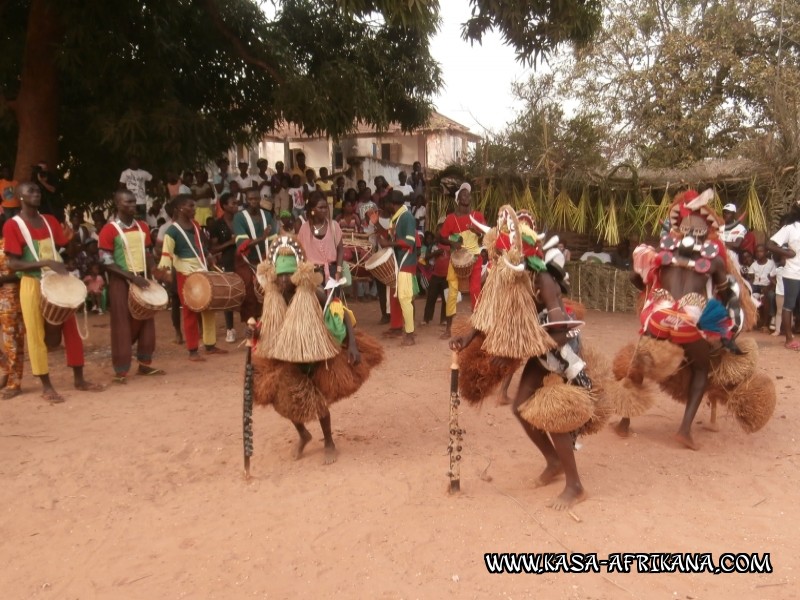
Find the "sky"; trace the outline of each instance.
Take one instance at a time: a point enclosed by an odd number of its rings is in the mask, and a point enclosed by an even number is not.
[[[470,6],[468,0],[440,0],[440,14],[442,21],[439,32],[431,41],[431,54],[441,65],[444,84],[434,101],[437,110],[446,116],[470,128],[474,133],[482,135],[486,129],[500,131],[515,115],[515,109],[521,106],[515,100],[511,91],[512,82],[526,79],[530,71],[516,61],[513,49],[502,44],[499,34],[492,32],[485,36],[482,45],[473,45],[461,39],[461,26],[470,16]]]

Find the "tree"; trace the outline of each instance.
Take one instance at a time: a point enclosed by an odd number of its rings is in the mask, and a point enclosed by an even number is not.
[[[577,99],[580,110],[601,115],[610,135],[609,158],[615,161],[631,159],[646,166],[682,166],[704,158],[734,155],[778,126],[776,96],[795,106],[800,85],[800,5],[779,0],[612,0],[605,5],[603,29],[595,42],[551,64],[563,95]]]
[[[427,44],[438,23],[438,3],[421,0],[283,0],[269,7],[251,0],[115,0],[0,0],[4,34],[0,41],[0,134],[6,140],[18,140],[15,149],[5,143],[3,160],[14,159],[16,178],[28,178],[31,165],[43,159],[67,173],[71,199],[78,202],[100,197],[111,188],[128,155],[140,155],[150,165],[176,168],[217,156],[234,143],[258,139],[282,120],[294,122],[308,133],[324,133],[335,137],[350,131],[358,121],[380,126],[397,121],[407,130],[424,125],[431,110],[431,97],[440,85],[440,72]],[[503,20],[485,25],[500,27],[518,47],[542,54],[561,42],[582,41],[593,25],[588,11],[581,28],[549,30],[548,21],[558,22],[559,12],[542,5],[537,13],[528,11],[529,22],[519,24]],[[579,17],[581,0],[569,0],[569,17]],[[538,23],[543,29],[534,37],[516,35]],[[524,0],[515,0],[502,5],[528,5]]]

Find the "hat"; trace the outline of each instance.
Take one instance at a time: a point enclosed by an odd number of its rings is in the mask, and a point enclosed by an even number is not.
[[[290,274],[295,272],[297,269],[297,257],[293,254],[286,255],[278,255],[275,259],[275,269],[276,275]]]
[[[465,191],[471,192],[471,186],[469,183],[465,182],[461,184],[461,185],[456,193],[456,197],[459,195],[462,190],[467,190]]]
[[[730,203],[723,205],[723,212],[737,212],[737,208],[735,204],[731,203]]]

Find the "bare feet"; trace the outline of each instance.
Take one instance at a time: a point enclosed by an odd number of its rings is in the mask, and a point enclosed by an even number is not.
[[[617,435],[621,437],[626,438],[630,436],[630,420],[626,418],[622,418],[614,427],[614,430]]]
[[[326,443],[324,450],[324,459],[323,464],[328,465],[332,464],[336,462],[338,453],[336,448],[333,442],[329,443],[331,444]]]
[[[401,346],[410,346],[415,345],[415,339],[413,334],[406,334],[403,339],[401,343]]]
[[[9,400],[21,394],[22,392],[20,388],[5,388],[0,396],[4,400]]]
[[[674,435],[674,439],[688,448],[694,450],[699,450],[699,446],[695,443],[691,435],[692,434],[685,434],[679,431]]]
[[[713,432],[719,432],[719,427],[717,423],[715,422],[710,422],[703,425],[703,429]]]
[[[540,487],[548,485],[556,479],[559,475],[563,474],[564,470],[560,462],[549,464],[537,478],[534,483],[534,487]]]
[[[196,354],[190,354],[189,357],[189,361],[196,362],[204,362],[206,361],[205,357],[195,353]]]
[[[303,451],[305,447],[312,439],[312,435],[307,430],[299,434],[300,438],[297,443],[293,456],[294,460],[298,460],[301,458]]]
[[[561,494],[551,501],[548,506],[556,510],[566,510],[581,502],[582,502],[588,498],[588,493],[580,486],[577,488],[565,487]]]

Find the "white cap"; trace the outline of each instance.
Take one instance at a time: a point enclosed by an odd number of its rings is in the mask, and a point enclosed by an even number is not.
[[[730,212],[737,212],[737,208],[735,204],[731,203],[729,203],[723,206],[723,212],[729,211]]]
[[[458,190],[456,194],[456,197],[462,190],[466,190],[470,192],[471,192],[471,187],[469,183],[465,182],[463,183],[462,183]]]
[[[563,254],[559,249],[555,248],[551,248],[546,252],[544,262],[548,264],[552,263],[560,269],[558,270],[563,270],[565,263],[565,258]]]

